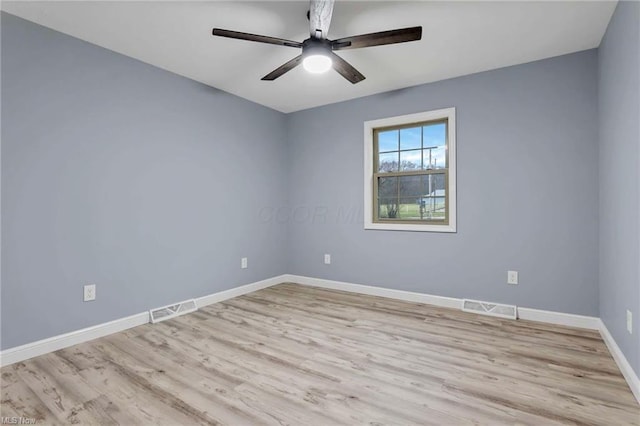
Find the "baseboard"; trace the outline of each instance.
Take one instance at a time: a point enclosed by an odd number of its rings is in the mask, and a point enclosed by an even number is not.
[[[63,334],[5,350],[0,352],[0,366],[5,366],[31,358],[111,334],[126,330],[149,322],[149,312],[143,312],[134,315]],[[204,306],[242,295],[286,281],[282,276],[275,277],[197,298],[196,303],[198,307]]]
[[[31,358],[58,350],[101,337],[141,325],[145,324],[149,322],[149,316],[148,312],[142,312],[134,315],[63,334],[34,342],[11,348],[0,352],[0,366],[5,366]]]
[[[286,275],[282,275],[270,278],[238,287],[216,293],[198,298],[195,299],[198,308],[223,301],[259,290],[281,283],[286,281]]]
[[[296,275],[285,275],[287,281],[299,284],[356,293],[389,298],[419,303],[422,303],[452,308],[460,309],[462,305],[462,299],[431,295],[422,293],[412,292],[372,286],[322,279]]]
[[[463,299],[439,296],[426,294],[351,283],[321,279],[295,275],[284,275],[283,277],[291,282],[324,288],[384,297],[457,309],[461,309],[462,305]],[[595,317],[586,316],[518,307],[518,318],[523,319],[561,325],[570,326],[595,330],[599,330],[600,326],[600,322],[599,318]]]
[[[631,366],[621,350],[608,330],[604,322],[599,319],[600,326],[599,331],[605,343],[613,357],[628,384],[638,403],[640,403],[640,379]]]
[[[518,307],[518,319],[535,321],[559,325],[596,330],[600,330],[600,319],[596,317],[565,313],[528,308]]]

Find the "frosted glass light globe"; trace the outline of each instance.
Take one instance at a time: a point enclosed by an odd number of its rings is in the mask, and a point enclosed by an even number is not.
[[[303,59],[303,65],[304,69],[311,73],[317,74],[326,72],[330,69],[332,65],[332,61],[330,57],[323,55],[316,54],[314,55],[309,55]]]

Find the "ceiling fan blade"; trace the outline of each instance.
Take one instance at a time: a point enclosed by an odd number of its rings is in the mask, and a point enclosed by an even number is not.
[[[276,79],[297,66],[302,62],[302,55],[300,55],[282,65],[263,77],[261,80],[272,81]]]
[[[300,48],[302,47],[302,43],[294,41],[278,38],[235,31],[222,29],[218,28],[214,28],[212,32],[213,36],[218,36],[236,39],[258,42],[279,45],[283,46]]]
[[[334,4],[334,0],[311,0],[310,3],[309,15],[310,27],[310,35],[317,38],[326,39],[331,21]]]
[[[353,84],[355,84],[365,79],[365,76],[363,75],[356,69],[346,61],[339,56],[331,52],[330,55],[332,59],[333,63],[333,68],[342,76]]]
[[[361,35],[342,38],[332,41],[332,50],[342,50],[369,47],[420,40],[422,35],[422,26],[380,32]]]

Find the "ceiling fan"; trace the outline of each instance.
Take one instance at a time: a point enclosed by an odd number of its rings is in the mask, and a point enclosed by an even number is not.
[[[212,35],[218,36],[277,45],[302,49],[302,53],[264,76],[262,80],[273,81],[302,63],[305,69],[312,73],[322,73],[333,67],[339,74],[352,83],[355,84],[365,79],[364,75],[339,56],[334,53],[335,51],[415,41],[421,39],[422,31],[421,26],[385,31],[341,38],[334,40],[329,40],[327,36],[332,16],[334,0],[311,0],[307,16],[310,23],[310,37],[302,42],[217,28],[213,28]]]

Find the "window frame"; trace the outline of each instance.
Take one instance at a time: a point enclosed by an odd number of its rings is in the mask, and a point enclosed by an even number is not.
[[[455,107],[368,121],[364,123],[364,229],[407,231],[455,233],[457,228],[456,189],[456,114]],[[377,181],[376,176],[380,174],[374,170],[374,164],[378,157],[377,146],[374,135],[378,131],[391,128],[395,129],[430,122],[442,122],[447,121],[447,149],[447,167],[443,169],[423,169],[414,171],[398,172],[390,172],[388,177],[397,176],[424,175],[433,174],[445,174],[446,189],[445,210],[448,221],[445,219],[442,224],[431,221],[392,220],[378,220],[376,201]]]

